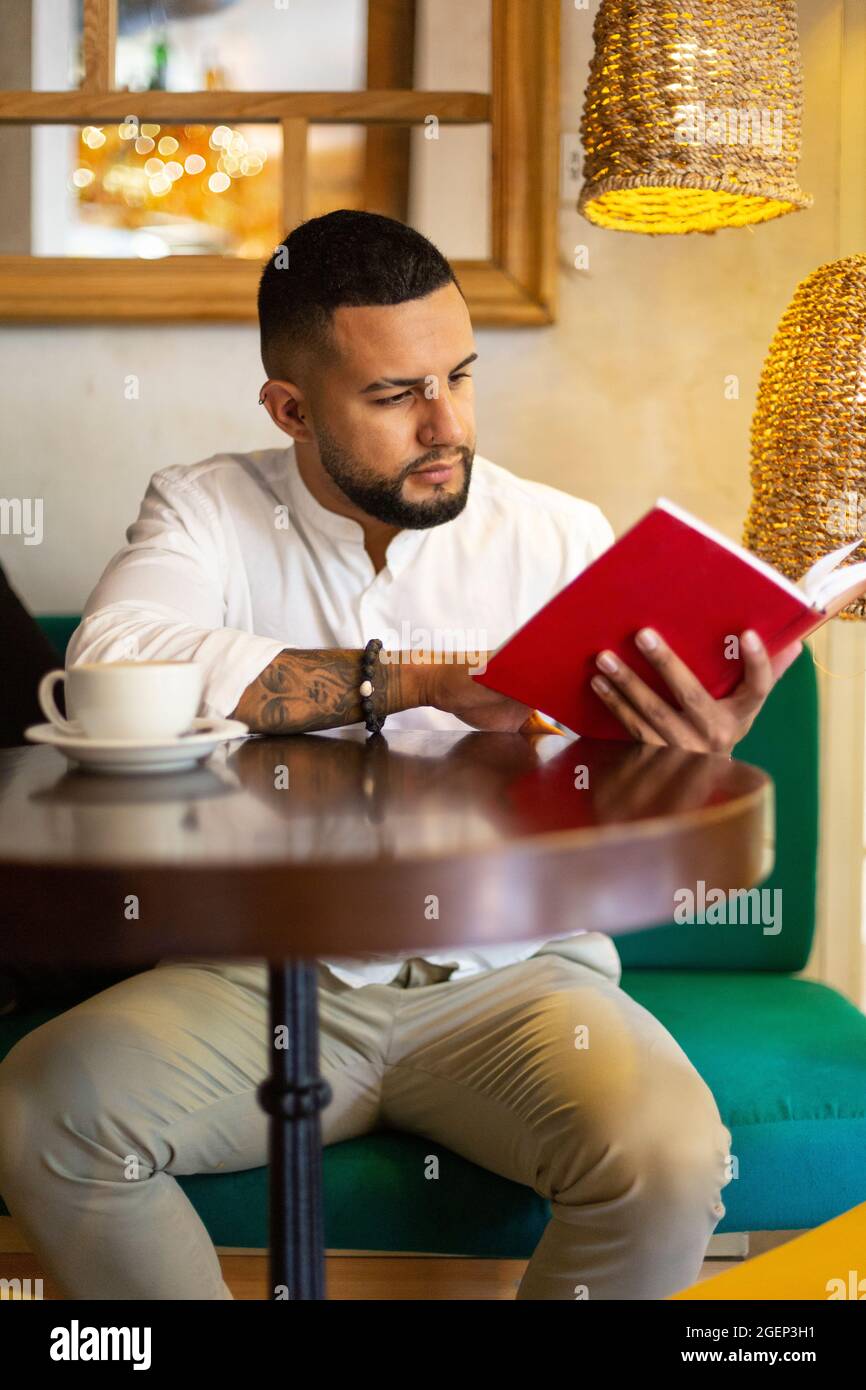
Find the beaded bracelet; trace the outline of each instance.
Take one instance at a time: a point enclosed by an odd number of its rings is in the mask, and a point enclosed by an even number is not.
[[[372,735],[378,734],[384,725],[386,716],[377,716],[372,698],[375,692],[373,681],[373,669],[383,645],[380,639],[372,639],[367,643],[362,656],[360,693],[362,710],[368,732]]]

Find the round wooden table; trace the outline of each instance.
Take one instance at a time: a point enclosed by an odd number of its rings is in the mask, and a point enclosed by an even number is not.
[[[671,920],[677,891],[703,880],[707,890],[754,887],[772,867],[772,789],[765,773],[727,758],[632,743],[481,733],[394,732],[374,740],[358,728],[286,738],[252,738],[227,745],[196,771],[173,775],[107,776],[71,770],[60,754],[47,747],[0,750],[0,963],[145,967],[164,957],[260,958],[269,964],[271,1038],[288,1038],[288,1047],[273,1046],[270,1074],[258,1091],[270,1122],[270,1241],[273,1298],[320,1298],[324,1287],[320,1111],[330,1098],[318,1064],[317,957],[401,956],[587,931],[621,932]]]

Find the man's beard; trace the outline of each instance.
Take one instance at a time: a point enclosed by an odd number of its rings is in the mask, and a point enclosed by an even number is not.
[[[436,488],[426,502],[409,502],[401,495],[404,481],[409,474],[420,467],[437,462],[444,451],[440,447],[406,465],[395,478],[386,480],[363,467],[320,428],[317,437],[320,458],[325,471],[350,501],[370,516],[386,524],[403,529],[426,529],[451,520],[460,514],[466,505],[475,450],[463,446],[446,452],[461,455],[464,472],[463,485],[459,492],[449,493]]]

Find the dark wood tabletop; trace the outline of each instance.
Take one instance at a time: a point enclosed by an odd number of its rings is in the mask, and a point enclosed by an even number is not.
[[[703,880],[708,888],[748,888],[761,881],[772,865],[772,786],[764,772],[725,757],[632,743],[481,733],[396,732],[369,743],[362,728],[284,738],[252,738],[227,745],[196,771],[172,775],[108,776],[72,770],[59,753],[44,746],[0,751],[0,962],[124,965],[150,963],[168,955],[270,959],[391,954],[567,934],[579,930],[622,931],[671,920],[676,890]]]

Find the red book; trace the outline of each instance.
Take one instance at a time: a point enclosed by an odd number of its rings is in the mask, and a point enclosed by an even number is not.
[[[484,672],[474,676],[481,684],[543,712],[576,733],[589,737],[627,739],[631,737],[590,686],[599,652],[611,648],[646,684],[673,705],[673,693],[635,645],[634,635],[644,626],[654,627],[715,699],[728,695],[742,679],[745,670],[737,639],[746,628],[756,628],[771,656],[816,629],[866,590],[866,562],[843,566],[842,561],[865,540],[862,536],[817,561],[796,585],[764,561],[662,497],[650,511],[529,620],[490,659]]]

